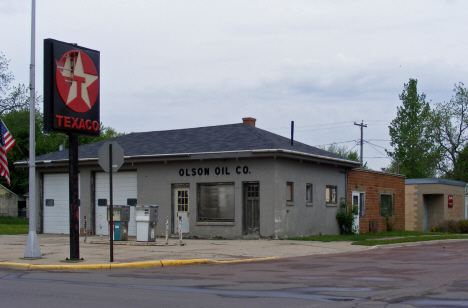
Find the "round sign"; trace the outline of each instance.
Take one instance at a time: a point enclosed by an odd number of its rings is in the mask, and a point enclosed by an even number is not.
[[[72,50],[64,54],[58,62],[56,59],[56,81],[57,89],[64,103],[72,110],[79,113],[84,113],[90,110],[97,100],[99,89],[99,82],[97,70],[92,60],[84,51]]]

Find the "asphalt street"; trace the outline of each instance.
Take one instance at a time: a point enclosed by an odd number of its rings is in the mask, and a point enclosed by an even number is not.
[[[468,307],[468,241],[446,241],[398,247],[306,256],[280,258],[263,261],[221,264],[142,268],[127,268],[107,270],[51,271],[0,269],[0,289],[2,293],[0,307],[83,307],[94,306],[119,307],[315,307]]]

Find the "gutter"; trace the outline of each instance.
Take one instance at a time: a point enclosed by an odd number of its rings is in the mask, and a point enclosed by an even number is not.
[[[298,155],[316,158],[341,162],[350,164],[354,164],[358,166],[362,165],[358,162],[357,162],[350,160],[329,157],[320,155],[312,154],[301,152],[289,150],[280,149],[272,150],[264,149],[266,150],[252,150],[252,153],[284,153]]]
[[[240,150],[234,151],[212,152],[185,153],[169,154],[142,155],[134,156],[124,156],[124,159],[137,159],[152,158],[175,157],[189,157],[193,155],[219,154],[232,153],[250,153],[254,154],[269,153],[280,153],[297,155],[321,159],[331,161],[329,160],[353,165],[360,166],[359,162],[343,159],[324,156],[289,150],[279,149],[261,149],[257,150]],[[50,160],[36,161],[36,166],[39,162],[41,164],[60,163],[60,162],[64,163],[68,162],[68,159],[61,159],[59,160]],[[83,162],[98,161],[98,158],[84,158],[79,160],[79,162]],[[14,165],[20,166],[28,164],[25,160],[21,162],[15,162]]]

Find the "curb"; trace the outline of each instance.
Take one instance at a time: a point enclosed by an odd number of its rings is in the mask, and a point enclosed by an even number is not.
[[[98,264],[76,265],[71,265],[67,264],[63,265],[38,265],[23,263],[0,262],[0,268],[12,268],[28,270],[75,270],[98,269],[109,269],[132,268],[164,267],[173,266],[202,265],[200,264],[222,264],[246,262],[264,261],[279,258],[277,257],[265,257],[263,258],[258,258],[246,259],[223,261],[219,261],[208,259],[175,260],[148,261],[142,262],[123,263],[115,264]]]

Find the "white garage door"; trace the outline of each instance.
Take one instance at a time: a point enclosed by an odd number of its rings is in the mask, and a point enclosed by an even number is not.
[[[108,235],[108,226],[106,210],[108,205],[110,204],[109,181],[109,173],[101,173],[96,173],[95,190],[95,194],[96,198],[95,203],[95,220],[96,224],[95,229],[97,235],[100,235],[100,223],[102,226],[102,235]],[[126,205],[129,203],[135,202],[137,197],[137,172],[118,172],[113,174],[113,205]],[[128,234],[130,236],[136,236],[135,206],[131,206],[129,227]]]
[[[43,209],[44,233],[49,234],[69,234],[69,179],[68,173],[65,174],[44,174],[44,182],[43,186],[44,192],[44,205]]]

